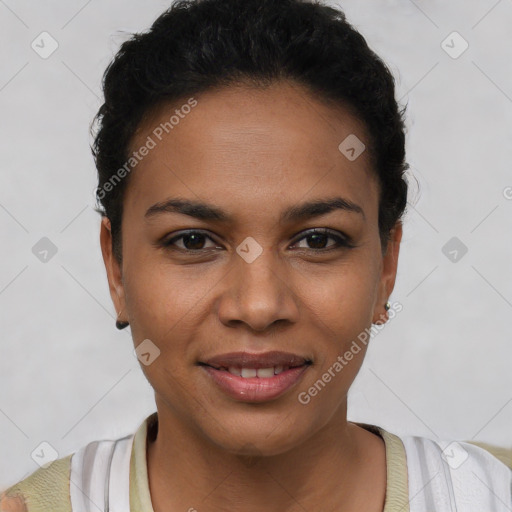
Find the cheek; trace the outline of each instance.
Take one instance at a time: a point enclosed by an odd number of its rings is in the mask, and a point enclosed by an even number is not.
[[[350,386],[362,365],[370,339],[370,333],[376,289],[377,265],[369,259],[358,264],[352,264],[341,267],[329,278],[318,282],[318,286],[308,291],[307,298],[311,315],[310,320],[314,327],[313,332],[319,337],[316,341],[317,369],[315,373],[315,380],[324,376],[333,384],[326,385],[327,393],[322,393],[327,401],[339,399]],[[367,259],[360,255],[360,259]]]
[[[315,292],[309,291],[308,302],[311,315],[309,322],[314,326],[312,331],[318,337],[314,341],[316,356],[315,370],[299,391],[303,394],[298,397],[300,403],[309,400],[319,408],[333,411],[344,399],[363,363],[370,339],[370,331],[376,287],[375,282],[375,270],[367,265],[355,266],[346,266],[328,280],[320,282]]]
[[[193,313],[194,307],[199,304],[208,289],[208,282],[191,266],[182,266],[170,264],[160,257],[146,258],[144,263],[127,266],[125,273],[125,293],[128,310],[136,321],[151,329],[160,327],[169,329],[189,312]]]
[[[375,261],[360,253],[355,260],[327,271],[324,270],[318,273],[309,273],[307,285],[303,287],[302,296],[304,303],[308,305],[314,314],[322,318],[326,324],[338,332],[339,327],[343,330],[359,326],[366,326],[372,319],[373,305],[378,287],[378,266]]]
[[[127,262],[124,281],[126,305],[130,318],[131,333],[136,347],[145,340],[150,340],[157,348],[159,352],[158,358],[150,366],[141,365],[143,371],[156,390],[160,383],[177,383],[190,380],[190,367],[194,358],[194,351],[197,347],[198,331],[204,326],[211,311],[209,306],[210,291],[219,279],[214,269],[202,269],[194,265],[174,265],[165,260],[163,256],[156,258],[139,258],[140,265]]]
[[[194,381],[190,381],[190,367],[187,363],[190,359],[190,344],[194,337],[194,325],[197,325],[197,293],[177,270],[171,271],[170,265],[146,265],[136,272],[126,272],[125,283],[125,293],[127,309],[130,316],[130,326],[135,347],[141,347],[139,356],[140,366],[147,379],[156,392],[165,395],[171,386],[178,402],[186,398],[186,391],[182,390],[185,382],[188,393],[193,392]],[[149,352],[151,360],[146,363],[143,358],[142,354]]]

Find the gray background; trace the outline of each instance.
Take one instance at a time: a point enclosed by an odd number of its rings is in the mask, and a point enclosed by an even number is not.
[[[512,77],[512,0],[390,1],[341,1],[348,18],[389,65],[397,80],[397,97],[408,104],[408,160],[411,166],[411,190],[396,287],[391,299],[402,303],[404,310],[372,340],[367,358],[350,394],[349,420],[378,424],[395,433],[421,435],[436,439],[480,440],[511,447],[512,391],[512,340],[510,322],[512,310],[512,175],[511,171]],[[129,330],[117,331],[99,245],[99,215],[93,211],[96,175],[89,147],[88,127],[100,103],[100,76],[127,32],[145,30],[169,1],[75,0],[44,1],[0,0],[0,71],[1,145],[0,230],[2,243],[0,274],[0,324],[2,339],[0,363],[0,489],[38,469],[30,454],[45,440],[63,457],[95,439],[120,437],[134,431],[155,408],[153,394],[135,358]],[[49,32],[60,46],[48,59],[41,58],[30,46],[43,30]],[[448,56],[441,43],[455,30],[470,44],[459,58]],[[33,246],[45,236],[55,244],[58,252],[44,264],[32,253]],[[454,263],[441,250],[453,236],[469,250]],[[452,36],[445,42],[458,52],[462,45]]]

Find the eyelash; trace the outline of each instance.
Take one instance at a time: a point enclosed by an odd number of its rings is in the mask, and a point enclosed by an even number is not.
[[[301,248],[297,250],[307,250],[315,252],[320,252],[324,253],[345,248],[350,249],[356,247],[348,236],[339,234],[325,228],[319,229],[316,228],[311,230],[307,231],[294,241],[293,245],[315,234],[325,235],[330,238],[336,241],[336,245],[325,248]],[[191,249],[172,247],[175,242],[187,236],[196,234],[201,235],[215,243],[217,243],[210,236],[203,232],[198,230],[189,230],[178,235],[162,243],[165,248],[172,250],[176,249],[183,252],[194,253],[200,253],[211,248],[193,250]]]

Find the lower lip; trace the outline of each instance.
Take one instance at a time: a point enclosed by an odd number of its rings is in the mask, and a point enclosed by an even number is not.
[[[211,377],[218,386],[229,396],[237,401],[250,402],[263,402],[272,400],[278,398],[287,391],[299,381],[309,365],[304,365],[299,367],[291,368],[269,378],[261,378],[257,377],[245,378],[232,374],[225,370],[218,370],[208,366],[201,366]]]

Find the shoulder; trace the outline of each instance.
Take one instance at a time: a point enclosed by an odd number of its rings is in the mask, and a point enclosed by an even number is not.
[[[504,475],[508,476],[512,476],[512,450],[502,447],[475,441],[443,440],[434,440],[430,438],[419,436],[400,436],[403,443],[411,457],[415,455],[426,460],[441,461],[447,465],[449,469],[455,470],[466,466],[471,469],[479,468],[488,472],[499,472]]]
[[[505,466],[508,470],[512,470],[512,448],[508,448],[478,441],[450,440],[445,439],[437,440],[422,436],[410,434],[404,434],[392,433],[380,426],[357,423],[374,432],[378,432],[385,440],[389,440],[396,444],[400,444],[405,449],[409,459],[418,458],[422,459],[433,458],[438,461],[441,459],[452,468],[461,466],[464,461],[469,458],[478,460],[481,463],[490,463],[501,467]]]
[[[479,510],[498,512],[510,511],[512,503],[512,450],[505,448],[475,441],[464,441],[440,439],[436,440],[423,436],[392,433],[381,427],[376,427],[387,442],[392,441],[394,450],[387,450],[391,456],[389,462],[396,461],[404,479],[404,472],[407,485],[407,496],[413,497],[418,510],[452,510],[454,502],[460,512]]]
[[[409,463],[421,463],[423,467],[438,467],[441,462],[446,465],[448,470],[457,470],[465,468],[458,473],[477,470],[492,474],[500,474],[512,479],[512,450],[502,447],[475,441],[443,440],[435,440],[427,437],[412,435],[399,435],[400,439],[404,445]]]
[[[0,510],[12,512],[29,512],[32,510],[45,510],[49,504],[53,512],[66,512],[71,511],[69,493],[69,480],[71,455],[55,460],[48,466],[39,468],[26,478],[13,485],[3,492],[0,497]]]
[[[509,510],[512,503],[512,471],[510,467],[488,450],[472,442],[453,440],[436,440],[419,436],[400,436],[406,452],[410,495],[417,495],[419,500],[427,507],[432,507],[437,503],[442,503],[448,511],[452,498],[459,505],[470,503],[473,508],[463,508],[460,510],[489,510],[498,511]]]
[[[510,469],[512,470],[512,448],[507,448],[503,447],[482,442],[474,441],[467,441],[465,442],[480,447],[478,448],[483,449],[499,460],[504,464]]]
[[[157,419],[156,411],[142,422],[136,432],[116,439],[103,439],[89,442],[74,453],[54,461],[46,467],[39,468],[26,478],[3,491],[0,488],[0,512],[71,512],[73,504],[86,502],[84,510],[91,509],[90,498],[84,489],[93,490],[96,496],[105,495],[104,487],[116,482],[117,489],[126,485],[129,490],[130,470],[132,457],[133,439],[137,437],[140,452],[145,456],[145,442],[148,425],[154,425]],[[106,475],[114,475],[110,478],[106,479]]]

